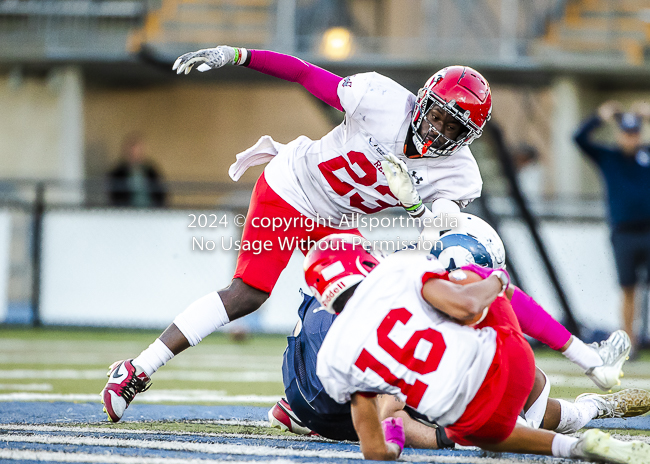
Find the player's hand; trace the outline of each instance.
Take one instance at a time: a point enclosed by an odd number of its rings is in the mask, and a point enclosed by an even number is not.
[[[616,114],[620,114],[622,111],[622,107],[619,102],[614,100],[610,100],[600,105],[597,111],[598,115],[601,120],[606,122],[610,122],[614,120]]]
[[[424,207],[421,198],[414,185],[405,163],[392,154],[386,154],[381,162],[382,169],[387,180],[390,189],[392,193],[402,204],[409,214],[417,216],[423,211]]]
[[[405,443],[405,435],[402,418],[397,418],[391,417],[382,421],[381,425],[383,430],[386,442],[395,444],[399,447],[399,451],[398,458],[403,450]]]
[[[474,272],[482,278],[486,279],[494,274],[500,281],[502,285],[502,293],[506,291],[510,285],[510,277],[508,273],[505,269],[496,269],[479,266],[475,264],[469,264],[461,268],[467,270]]]
[[[186,53],[180,56],[175,62],[172,69],[176,70],[177,74],[183,73],[188,74],[192,69],[195,64],[200,63],[197,69],[202,72],[223,67],[227,64],[236,64],[240,56],[240,50],[233,47],[223,45],[215,48],[203,49],[193,52]]]

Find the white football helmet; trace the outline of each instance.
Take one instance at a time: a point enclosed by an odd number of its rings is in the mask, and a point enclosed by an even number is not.
[[[476,264],[483,267],[496,268],[505,268],[505,249],[502,241],[497,233],[487,222],[476,216],[465,213],[455,213],[448,216],[446,223],[452,225],[455,218],[456,220],[455,227],[447,228],[425,228],[420,236],[420,240],[427,240],[433,244],[431,252],[447,270],[457,269],[467,264]]]

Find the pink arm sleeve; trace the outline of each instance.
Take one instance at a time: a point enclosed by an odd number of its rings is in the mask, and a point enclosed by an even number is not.
[[[250,61],[247,67],[269,75],[300,84],[313,95],[334,108],[343,111],[337,92],[338,84],[343,78],[330,72],[292,56],[270,51],[260,50],[248,50],[250,54]]]
[[[513,286],[514,291],[511,303],[523,333],[545,344],[554,350],[558,350],[564,346],[571,336],[570,332],[550,315],[531,297],[518,288]],[[494,270],[490,268],[485,268],[471,264],[462,267],[462,269],[466,269],[474,272],[486,279]]]
[[[513,308],[521,327],[523,333],[545,344],[554,350],[558,350],[566,344],[571,336],[570,332],[550,315],[531,297],[515,286],[514,293],[511,302]]]

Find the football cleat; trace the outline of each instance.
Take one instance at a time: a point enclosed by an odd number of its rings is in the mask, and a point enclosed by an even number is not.
[[[600,395],[592,393],[585,393],[578,396],[575,401],[576,403],[584,401],[592,401],[598,406],[598,414],[595,419],[609,418],[632,417],[642,415],[650,411],[650,392],[640,389],[626,389],[616,393],[604,395]]]
[[[121,418],[136,394],[146,391],[150,387],[151,382],[148,376],[139,367],[132,364],[133,359],[132,360],[118,361],[110,366],[107,375],[110,378],[101,393],[101,400],[104,405],[104,411],[107,415],[109,421],[114,422],[118,422]]]
[[[622,441],[612,438],[610,434],[601,431],[597,429],[592,429],[585,432],[573,446],[571,451],[572,457],[581,458],[589,460],[627,464],[647,464],[650,460],[650,445],[637,440],[633,441]]]
[[[608,391],[613,387],[620,384],[620,378],[623,377],[622,366],[628,357],[631,347],[631,342],[629,337],[625,331],[621,330],[617,330],[611,334],[609,338],[599,344],[593,343],[587,346],[595,351],[603,361],[603,365],[590,368],[584,373],[603,391]]]
[[[290,406],[286,400],[283,398],[268,411],[268,416],[271,426],[279,429],[283,431],[288,431],[300,435],[318,435],[307,427],[306,428],[293,412]]]

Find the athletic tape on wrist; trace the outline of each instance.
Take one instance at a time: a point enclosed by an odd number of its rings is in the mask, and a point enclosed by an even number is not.
[[[418,204],[408,207],[405,206],[405,209],[410,212],[410,211],[414,211],[422,207],[423,203],[421,200],[420,200]]]
[[[233,63],[233,64],[238,66],[243,65],[247,62],[248,53],[247,49],[242,47],[237,47],[239,48],[235,48],[235,57]]]
[[[415,217],[420,217],[425,208],[424,204],[421,201],[419,204],[413,207],[409,208],[404,207],[406,208],[405,209],[410,216]]]

